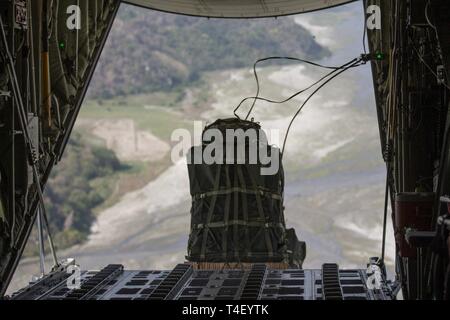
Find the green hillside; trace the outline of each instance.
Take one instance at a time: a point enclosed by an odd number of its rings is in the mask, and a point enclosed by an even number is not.
[[[69,143],[68,148],[61,162],[55,168],[48,182],[45,192],[46,209],[51,230],[58,248],[62,248],[83,242],[89,234],[91,225],[95,218],[93,209],[109,198],[113,188],[114,176],[128,168],[121,164],[113,152],[103,147],[91,145],[80,134],[74,133]],[[37,244],[37,231],[33,230],[29,244],[24,255],[36,254],[38,250]]]
[[[328,50],[320,46],[306,29],[296,24],[292,18],[245,20],[230,19],[225,20],[190,17],[147,11],[124,4],[119,12],[99,63],[90,88],[90,97],[106,99],[119,95],[146,93],[162,90],[169,90],[197,80],[202,72],[234,68],[251,67],[256,59],[273,55],[300,56],[306,58],[318,59],[329,54]]]
[[[189,87],[193,97],[192,106],[210,100],[214,96],[206,82],[212,81],[205,75],[214,71],[238,68],[251,68],[258,58],[275,55],[299,56],[316,60],[328,55],[329,51],[319,45],[308,31],[295,23],[292,18],[246,20],[223,20],[188,17],[143,10],[127,5],[122,5],[89,88],[88,101],[84,105],[81,115],[91,119],[113,119],[132,118],[140,129],[150,130],[161,139],[167,140],[172,130],[182,124],[182,115],[175,115],[162,107],[148,113],[145,105],[173,106],[183,102],[185,88]],[[152,164],[157,168],[150,172],[147,165],[133,163],[121,164],[113,152],[97,145],[82,131],[83,135],[73,136],[62,161],[52,173],[45,194],[52,231],[59,249],[83,242],[89,234],[91,226],[95,219],[94,211],[112,204],[118,196],[113,191],[120,181],[124,185],[141,186],[149,181],[135,181],[139,177],[144,180],[164,169],[166,164]],[[33,232],[26,254],[36,254],[37,233]],[[134,174],[129,181],[120,180]]]

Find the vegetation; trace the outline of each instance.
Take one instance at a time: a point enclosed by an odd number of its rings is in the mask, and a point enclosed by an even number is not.
[[[90,96],[105,99],[120,95],[146,93],[163,90],[170,90],[198,80],[201,72],[234,68],[251,67],[256,59],[273,55],[301,56],[305,58],[319,59],[329,52],[319,45],[308,31],[294,22],[292,18],[246,20],[230,19],[210,19],[191,17],[141,10],[131,6],[123,5],[120,10],[100,61],[90,88]]]
[[[91,225],[95,218],[94,209],[106,200],[112,192],[113,184],[107,183],[102,183],[118,172],[125,170],[126,166],[122,165],[112,151],[100,146],[94,146],[86,142],[78,133],[74,133],[70,141],[65,154],[61,162],[55,167],[49,180],[45,192],[45,202],[51,230],[58,248],[63,248],[83,242],[89,234]],[[37,233],[33,230],[32,239],[35,244],[27,248],[26,254],[37,253],[36,241]]]
[[[210,94],[208,84],[203,82],[207,73],[232,68],[250,68],[258,58],[275,55],[296,56],[313,59],[318,59],[330,53],[317,43],[308,31],[294,22],[292,18],[247,20],[212,20],[140,10],[134,7],[122,5],[90,86],[87,102],[84,106],[80,116],[91,119],[114,119],[131,118],[141,130],[148,130],[167,142],[173,129],[184,126],[186,120],[179,112],[169,112],[169,108],[182,104],[187,88],[194,93],[189,105],[195,108],[209,103]],[[164,170],[167,161],[154,164],[150,171],[147,165],[131,163],[126,167],[120,163],[114,153],[84,134],[73,135],[63,159],[54,170],[46,188],[45,195],[51,230],[59,249],[83,242],[88,236],[97,211],[112,204],[123,192],[137,186],[142,187],[143,179],[150,179]],[[34,229],[25,255],[37,254],[37,234]],[[191,109],[187,114],[193,114]]]

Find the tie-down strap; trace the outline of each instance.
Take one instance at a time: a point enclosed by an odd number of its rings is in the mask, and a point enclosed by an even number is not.
[[[193,200],[198,200],[210,197],[224,195],[228,195],[234,193],[240,193],[252,195],[259,195],[265,197],[271,198],[275,200],[282,200],[282,196],[281,195],[276,193],[270,192],[262,188],[253,189],[249,189],[238,187],[231,187],[233,188],[222,189],[220,190],[207,192],[193,195]]]
[[[213,222],[206,224],[193,224],[192,227],[193,230],[197,229],[210,228],[223,228],[228,226],[232,226],[236,225],[253,227],[268,228],[279,228],[284,229],[285,227],[283,223],[279,223],[271,222],[270,223],[258,221],[254,221],[234,220],[230,220],[226,222],[222,221],[218,222]]]

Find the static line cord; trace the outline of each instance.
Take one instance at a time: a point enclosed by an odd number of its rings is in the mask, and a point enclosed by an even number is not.
[[[411,35],[409,35],[409,37],[411,41],[411,46],[422,64],[426,67],[435,78],[439,81],[440,81],[440,79],[438,75],[425,60],[424,57],[423,57],[415,46],[415,44],[412,38],[411,39]],[[448,85],[445,81],[441,84],[445,87],[450,90],[450,85]]]
[[[270,103],[277,104],[281,104],[289,101],[293,99],[304,92],[307,91],[333,74],[338,71],[343,69],[357,60],[355,59],[340,66],[336,67],[326,66],[316,63],[308,61],[301,59],[289,57],[267,57],[259,60],[255,62],[253,70],[257,86],[257,91],[256,96],[252,97],[247,97],[242,100],[234,110],[234,114],[239,120],[240,118],[237,112],[246,101],[250,100],[254,100],[252,106],[247,115],[245,119],[246,121],[255,107],[256,101],[264,101]],[[278,101],[259,97],[260,89],[260,83],[258,75],[256,68],[257,64],[263,61],[273,60],[276,59],[281,59],[297,61],[303,62],[311,65],[316,66],[323,68],[333,70],[327,74],[317,81],[308,87],[299,91],[295,93],[291,96],[283,100]]]
[[[290,130],[295,120],[298,116],[302,110],[312,97],[325,86],[332,81],[332,80],[340,75],[346,71],[350,69],[361,65],[366,63],[362,58],[358,58],[353,60],[354,62],[348,66],[341,70],[330,78],[328,79],[322,84],[313,92],[309,95],[309,96],[300,107],[295,114],[292,119],[288,127],[283,144],[281,158],[282,156],[283,158],[286,145]]]
[[[4,60],[7,66],[7,70],[13,93],[13,98],[16,102],[17,108],[17,112],[19,116],[19,123],[21,127],[26,145],[28,150],[28,160],[32,168],[33,174],[35,180],[38,195],[42,211],[42,216],[47,229],[47,234],[53,259],[55,266],[58,266],[58,263],[54,246],[50,231],[44,203],[44,198],[37,167],[34,150],[26,122],[26,114],[22,98],[20,94],[20,89],[14,67],[14,63],[8,47],[5,30],[2,18],[0,17],[0,31],[1,40],[3,43],[5,54]]]
[[[235,108],[234,113],[239,120],[241,118],[237,114],[237,112],[241,106],[243,102],[250,99],[254,100],[252,105],[246,116],[245,120],[249,119],[251,112],[252,112],[259,97],[260,91],[260,85],[258,73],[256,68],[258,64],[265,61],[274,60],[287,60],[300,62],[308,64],[314,66],[326,69],[334,70],[338,70],[342,68],[342,67],[327,66],[317,63],[302,59],[293,57],[274,56],[268,57],[260,59],[255,62],[253,67],[253,71],[257,87],[256,97],[249,97],[245,99]]]
[[[287,98],[283,100],[279,100],[279,101],[269,99],[260,97],[248,97],[242,100],[238,106],[235,110],[236,111],[240,108],[242,104],[249,100],[255,100],[262,101],[274,104],[282,104],[287,102],[293,99],[299,95],[307,91],[321,82],[330,76],[338,71],[338,69],[336,69],[327,74],[311,85],[306,88],[299,91]]]

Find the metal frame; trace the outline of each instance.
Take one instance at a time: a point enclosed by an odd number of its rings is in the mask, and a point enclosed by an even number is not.
[[[76,103],[68,114],[66,123],[64,125],[66,129],[65,134],[58,139],[55,150],[59,151],[52,155],[39,182],[42,189],[43,189],[50,175],[53,166],[60,160],[71,133],[80,109],[89,84],[102,51],[121,2],[117,0],[115,7],[111,10],[107,19],[108,23],[98,45],[96,47],[94,51],[93,58],[86,74],[82,86],[79,90],[75,99]],[[32,201],[28,207],[28,211],[24,213],[23,229],[19,232],[18,238],[14,241],[18,244],[18,247],[11,251],[8,262],[4,267],[0,276],[0,297],[4,295],[16,269],[36,219],[37,215],[37,211],[40,201],[39,197],[35,194]]]

